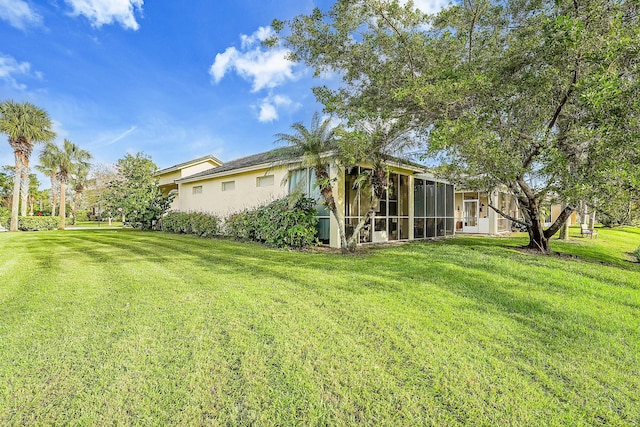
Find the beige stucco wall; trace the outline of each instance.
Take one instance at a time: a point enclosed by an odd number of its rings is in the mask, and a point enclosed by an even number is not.
[[[199,163],[194,164],[185,167],[181,169],[159,175],[158,177],[160,186],[171,184],[176,180],[182,178],[187,177],[206,170],[219,166],[219,164],[211,160],[207,160]]]
[[[200,163],[181,169],[181,177],[187,177],[191,175],[211,169],[220,165],[210,160],[206,160],[208,161]]]
[[[169,184],[172,184],[175,180],[180,178],[182,177],[180,172],[179,170],[170,173],[164,174],[158,176],[159,184],[161,186]]]
[[[225,217],[232,213],[249,208],[253,208],[259,205],[284,196],[288,193],[288,185],[282,181],[288,175],[288,170],[285,166],[277,169],[270,169],[266,168],[248,172],[231,174],[193,182],[184,182],[179,184],[179,193],[178,210],[185,212],[191,211],[206,212]],[[258,177],[264,177],[270,175],[274,175],[273,186],[261,187],[257,186]],[[235,181],[235,190],[223,191],[222,182]],[[194,194],[193,187],[202,186],[202,193]]]

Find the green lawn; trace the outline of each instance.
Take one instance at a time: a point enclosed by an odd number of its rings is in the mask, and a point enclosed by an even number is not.
[[[68,227],[89,228],[122,228],[122,222],[118,221],[112,221],[111,225],[109,225],[108,221],[77,221],[75,225],[71,225]]]
[[[463,238],[366,250],[352,256],[321,252],[294,252],[266,249],[257,245],[128,230],[91,230],[0,234],[0,425],[391,425],[500,425],[520,426],[640,425],[640,267],[627,254],[640,244],[640,229],[601,230],[598,239],[575,239],[568,243],[554,241],[552,246],[568,255],[541,257],[519,252],[516,248],[525,238]]]

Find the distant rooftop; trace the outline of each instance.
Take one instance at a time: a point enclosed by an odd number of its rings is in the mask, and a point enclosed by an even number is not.
[[[182,178],[182,180],[220,175],[233,170],[247,168],[264,164],[276,163],[281,162],[290,156],[284,154],[288,151],[286,148],[278,148],[276,149],[240,158],[224,163],[220,166],[213,168]]]
[[[222,166],[222,161],[212,155],[207,155],[202,157],[185,162],[168,167],[157,171],[154,175],[160,175],[176,171],[189,166],[196,164],[202,163],[210,160]]]

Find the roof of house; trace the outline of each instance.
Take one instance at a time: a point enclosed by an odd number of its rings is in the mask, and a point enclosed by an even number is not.
[[[280,148],[269,151],[251,155],[237,159],[224,163],[220,166],[203,171],[177,180],[177,181],[192,180],[197,178],[210,177],[225,174],[231,171],[253,167],[261,165],[269,165],[281,162],[288,158],[289,156],[285,154],[285,149]]]
[[[170,167],[158,170],[155,174],[156,176],[177,171],[183,168],[191,166],[196,164],[203,163],[210,160],[217,164],[222,165],[222,161],[212,155],[207,155],[202,157],[185,162],[171,166]]]
[[[296,163],[301,159],[291,155],[290,147],[280,147],[272,150],[243,157],[224,163],[220,166],[213,168],[178,179],[176,182],[184,182],[210,178],[223,175],[228,175],[232,172],[260,167],[270,167],[275,164]],[[395,157],[391,157],[386,163],[390,165],[412,169],[416,172],[425,172],[425,167],[414,162]]]

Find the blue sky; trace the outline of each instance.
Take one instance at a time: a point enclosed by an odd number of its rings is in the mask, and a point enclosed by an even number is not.
[[[59,142],[67,138],[93,153],[96,163],[112,163],[127,153],[145,152],[162,168],[211,153],[224,161],[273,148],[276,133],[290,131],[290,125],[299,120],[308,124],[313,113],[322,109],[311,92],[311,87],[322,82],[312,79],[310,70],[285,60],[283,49],[268,50],[260,46],[261,39],[270,34],[270,24],[274,18],[287,19],[318,6],[325,10],[334,2],[327,0],[243,0],[229,1],[195,0],[187,2],[164,0],[0,0],[0,100],[29,101],[45,109],[53,119]],[[0,145],[0,165],[14,164],[13,154],[6,142]],[[428,11],[447,3],[441,0],[415,2]]]

